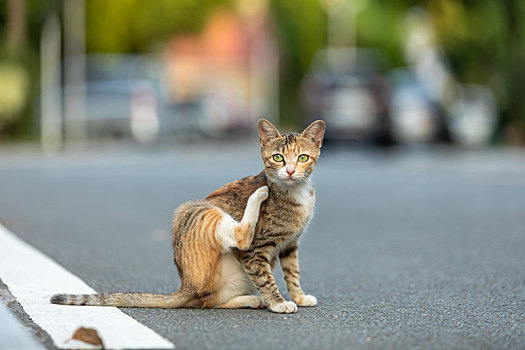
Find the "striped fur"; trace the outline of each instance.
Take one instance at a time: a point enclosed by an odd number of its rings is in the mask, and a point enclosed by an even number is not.
[[[297,306],[314,306],[317,302],[315,297],[304,294],[299,283],[298,241],[313,214],[315,195],[310,178],[319,157],[325,125],[322,121],[313,122],[302,134],[294,133],[280,134],[271,123],[263,119],[258,123],[264,169],[261,173],[232,182],[212,193],[203,200],[187,202],[178,207],[174,214],[172,225],[172,241],[175,261],[181,280],[181,288],[173,294],[164,295],[141,293],[115,293],[88,295],[77,295],[63,294],[52,296],[51,303],[72,305],[101,305],[127,307],[158,307],[162,308],[201,307],[213,308],[268,307],[271,311],[283,313],[296,312]],[[289,294],[293,301],[286,301],[279,292],[271,270],[279,257]],[[274,157],[275,153],[281,155],[282,159]],[[257,290],[261,296],[253,295]]]

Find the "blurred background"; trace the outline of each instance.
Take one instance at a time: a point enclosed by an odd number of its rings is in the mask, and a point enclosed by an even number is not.
[[[255,312],[212,313],[208,310],[122,310],[184,349],[246,349],[405,349],[410,348],[525,349],[525,215],[525,0],[0,0],[0,223],[101,292],[132,291],[171,293],[179,284],[171,258],[170,221],[174,208],[184,201],[203,197],[226,183],[262,170],[255,122],[263,116],[276,124],[281,131],[299,131],[315,119],[325,119],[327,127],[322,157],[315,173],[317,203],[315,217],[301,244],[301,282],[305,291],[319,297],[319,308],[300,310],[298,317],[281,318]],[[278,288],[287,296],[282,275],[276,268]],[[0,301],[10,287],[0,282]]]
[[[123,139],[142,144],[175,139],[227,138],[253,134],[258,118],[265,117],[286,129],[299,129],[317,118],[327,121],[327,141],[355,141],[384,146],[399,144],[520,145],[525,144],[525,102],[521,95],[525,85],[525,2],[516,0],[486,1],[460,0],[312,0],[290,1],[264,0],[3,0],[0,4],[0,143],[25,142],[40,143],[45,151],[60,151],[70,143],[80,144],[102,139]]]

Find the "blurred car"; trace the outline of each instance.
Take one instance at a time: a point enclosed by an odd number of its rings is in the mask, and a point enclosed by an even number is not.
[[[422,143],[449,142],[449,127],[447,121],[447,114],[445,108],[427,90],[425,86],[411,70],[403,68],[398,68],[389,72],[388,77],[391,92],[390,97],[392,135],[396,143],[409,144]]]
[[[85,94],[86,108],[86,127],[88,136],[111,136],[115,137],[126,136],[132,136],[140,141],[147,142],[155,138],[161,133],[170,133],[174,131],[175,121],[175,107],[164,95],[161,83],[161,70],[158,62],[147,57],[135,55],[87,55],[86,60],[86,81],[85,86],[65,86],[63,93],[65,99],[74,98],[80,93]],[[75,118],[66,117],[66,122],[74,122]]]
[[[437,104],[432,99],[415,75],[409,70],[400,68],[392,71],[388,75],[391,88],[391,101],[392,133],[397,142],[402,143],[413,143],[430,142],[437,139],[440,126],[440,118]]]
[[[494,95],[488,87],[480,85],[469,85],[461,84],[459,87],[459,93],[452,107],[452,111],[449,120],[449,127],[452,140],[456,143],[471,146],[477,146],[484,145],[490,142],[494,134],[497,121],[497,108],[496,99]]]
[[[385,65],[385,58],[379,51],[371,49],[361,49],[339,48],[337,49],[323,49],[316,53],[313,58],[311,68],[303,80],[302,89],[302,101],[308,120],[322,119],[326,121],[328,126],[325,136],[326,141],[341,140],[365,140],[383,144],[391,143],[391,135],[388,104],[388,87],[381,73]]]

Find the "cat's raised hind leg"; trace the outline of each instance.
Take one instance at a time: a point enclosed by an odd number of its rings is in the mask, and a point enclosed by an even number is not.
[[[217,231],[217,236],[222,242],[223,248],[227,250],[234,247],[244,250],[249,248],[253,240],[254,230],[258,220],[261,205],[268,197],[268,186],[262,186],[255,191],[248,199],[247,205],[245,209],[243,217],[240,223],[236,221],[227,214],[225,214]]]
[[[268,186],[262,186],[255,191],[249,198],[245,210],[243,217],[239,226],[234,229],[234,234],[238,244],[238,248],[242,250],[249,248],[253,240],[254,232],[259,216],[261,204],[268,198]]]

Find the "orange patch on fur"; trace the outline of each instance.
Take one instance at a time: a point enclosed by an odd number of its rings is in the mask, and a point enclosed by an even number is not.
[[[224,214],[218,209],[214,208],[205,211],[189,229],[187,242],[182,249],[181,254],[183,269],[188,276],[191,276],[191,281],[192,289],[197,293],[202,293],[213,290],[217,282],[218,269],[220,260],[221,248],[221,242],[218,241],[214,234]]]
[[[251,244],[253,237],[252,233],[252,229],[250,223],[241,223],[240,225],[234,228],[234,236],[236,240],[238,243],[238,248],[242,250],[248,249]]]

